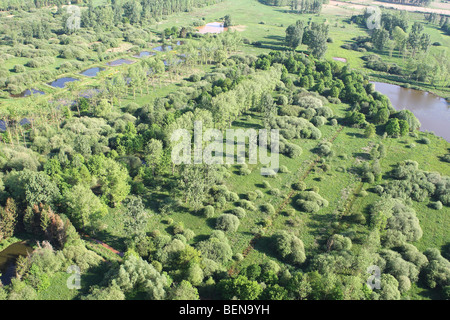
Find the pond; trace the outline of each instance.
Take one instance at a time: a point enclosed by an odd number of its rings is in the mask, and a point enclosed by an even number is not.
[[[15,95],[10,95],[13,97],[25,97],[33,95],[44,95],[45,93],[45,92],[35,89],[31,88],[33,89],[28,89],[19,94]]]
[[[3,285],[8,285],[13,277],[15,276],[15,265],[16,259],[20,256],[24,256],[33,251],[33,249],[24,241],[18,242],[12,244],[2,251],[0,253],[0,270],[1,276],[0,280],[2,281]]]
[[[68,77],[64,77],[59,79],[58,79],[50,83],[47,83],[51,86],[59,88],[64,88],[66,84],[67,83],[77,81],[79,81],[79,79]]]
[[[125,59],[118,59],[107,63],[105,63],[109,66],[119,66],[123,64],[132,64],[136,62],[131,60]]]
[[[133,57],[138,58],[142,58],[144,57],[156,55],[156,53],[147,51],[141,51],[139,54],[133,55]]]
[[[396,110],[408,109],[416,116],[421,123],[420,131],[430,131],[450,142],[450,105],[446,100],[432,93],[413,89],[404,88],[400,86],[381,82],[372,82],[375,86],[375,90],[387,96]]]
[[[174,48],[170,45],[163,45],[159,46],[152,49],[159,52],[165,52],[170,51]]]
[[[346,58],[338,57],[333,57],[332,59],[336,61],[338,61],[346,63],[347,61],[347,59]]]
[[[221,33],[228,30],[229,29],[223,26],[225,25],[221,22],[214,22],[210,23],[207,23],[206,25],[198,27],[196,27],[199,33],[203,34],[210,33]]]
[[[88,69],[80,73],[82,75],[90,77],[94,77],[95,76],[100,72],[105,70],[105,68],[95,67]]]

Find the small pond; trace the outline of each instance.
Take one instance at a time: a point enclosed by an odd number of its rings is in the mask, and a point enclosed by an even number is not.
[[[94,77],[100,72],[105,70],[105,68],[95,67],[91,68],[90,68],[80,73],[82,75],[90,77]]]
[[[48,83],[51,86],[59,88],[64,88],[66,84],[67,83],[77,81],[79,81],[79,79],[68,77],[64,77],[59,79],[58,79],[52,82]]]
[[[109,66],[119,66],[123,64],[132,64],[136,62],[131,60],[125,59],[118,59],[107,63],[105,63]]]
[[[221,33],[229,29],[227,28],[225,28],[223,23],[221,22],[211,22],[213,23],[208,23],[205,25],[204,26],[196,27],[199,33],[203,34],[210,33]]]
[[[157,53],[146,51],[142,51],[138,54],[132,56],[136,58],[141,58],[149,56],[152,56],[156,54]]]

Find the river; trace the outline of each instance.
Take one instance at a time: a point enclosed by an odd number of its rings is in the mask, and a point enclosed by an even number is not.
[[[427,131],[434,132],[435,135],[442,137],[450,143],[450,105],[446,100],[432,93],[413,89],[404,88],[400,86],[381,82],[372,82],[375,86],[375,90],[387,96],[396,110],[408,109],[416,116],[421,123],[420,131]]]
[[[15,276],[15,265],[16,259],[20,256],[24,256],[33,251],[33,249],[24,241],[20,242],[17,242],[10,245],[7,248],[0,252],[0,271],[1,275],[0,279],[3,285],[8,285],[13,277]]]

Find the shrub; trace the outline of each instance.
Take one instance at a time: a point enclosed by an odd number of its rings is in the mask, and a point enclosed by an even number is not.
[[[281,167],[280,165],[279,172],[282,173],[288,173],[290,172],[288,168],[286,166],[282,165]]]
[[[304,191],[299,194],[298,200],[297,198],[296,203],[299,207],[302,210],[309,213],[314,213],[318,212],[321,208],[329,206],[328,205],[328,201],[320,196],[317,192],[311,191]]]
[[[203,213],[204,217],[208,218],[212,218],[214,216],[215,210],[213,206],[209,205],[203,208]]]
[[[216,227],[216,229],[221,230],[227,232],[233,232],[237,231],[238,228],[240,223],[238,217],[232,214],[223,214],[217,218]]]
[[[306,185],[304,181],[298,181],[300,182],[296,182],[292,184],[292,189],[299,191],[304,191],[306,189]]]
[[[231,213],[238,217],[240,219],[244,218],[246,215],[245,209],[244,209],[240,207],[235,207],[237,208],[232,209],[232,212]]]
[[[275,209],[274,209],[273,205],[269,204],[264,204],[260,206],[260,210],[264,213],[271,215],[273,215],[275,213]]]
[[[14,65],[13,70],[16,73],[20,73],[25,72],[26,69],[25,68],[23,65]]]
[[[303,242],[295,236],[284,231],[279,231],[281,232],[276,233],[273,237],[275,248],[277,252],[282,258],[286,260],[290,263],[297,265],[302,264],[306,259]]]
[[[257,198],[263,198],[264,197],[264,193],[260,190],[255,190],[255,192],[257,196]]]
[[[288,157],[292,158],[296,158],[298,157],[302,154],[302,150],[303,151],[301,147],[295,144],[290,143],[286,143],[285,148],[285,153]]]
[[[274,189],[269,190],[269,194],[273,196],[278,197],[281,195],[281,191],[277,188],[272,188]]]
[[[239,206],[247,210],[252,211],[256,211],[256,208],[252,202],[247,200],[240,200],[239,202]]]
[[[347,251],[351,249],[352,247],[352,243],[351,239],[342,235],[338,234],[334,234],[330,239],[331,246],[330,247],[331,250],[342,251]]]
[[[443,207],[443,205],[441,201],[438,201],[431,203],[431,207],[436,210],[441,210]]]
[[[271,188],[271,186],[269,182],[267,181],[263,181],[263,183],[262,183],[264,188]]]
[[[421,138],[419,141],[420,143],[425,144],[427,145],[431,143],[430,139],[429,139],[425,137]]]
[[[246,196],[247,200],[252,201],[256,200],[258,198],[258,194],[254,191],[251,191],[247,193]]]

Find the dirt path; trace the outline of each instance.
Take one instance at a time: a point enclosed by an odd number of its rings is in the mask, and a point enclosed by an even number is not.
[[[275,212],[270,218],[273,221],[281,212],[285,208],[289,201],[297,192],[296,190],[291,190],[285,199]],[[242,254],[245,260],[248,255],[255,247],[255,243],[262,237],[261,233],[257,233],[250,241],[248,247],[244,250]],[[308,168],[307,170],[299,180],[300,181],[304,181],[308,177],[312,170],[317,164],[320,161],[321,157],[317,156]],[[337,138],[340,133],[344,128],[342,125],[331,138],[329,141],[331,143]],[[237,270],[235,269],[236,265],[232,265],[228,271],[229,276],[237,274]],[[265,227],[266,230],[270,228],[270,226]]]
[[[82,234],[82,237],[89,241],[96,243],[100,245],[113,253],[118,255],[121,257],[125,256],[124,255],[124,253],[119,251],[120,250],[115,249],[109,245],[97,239],[95,239],[86,234]]]

